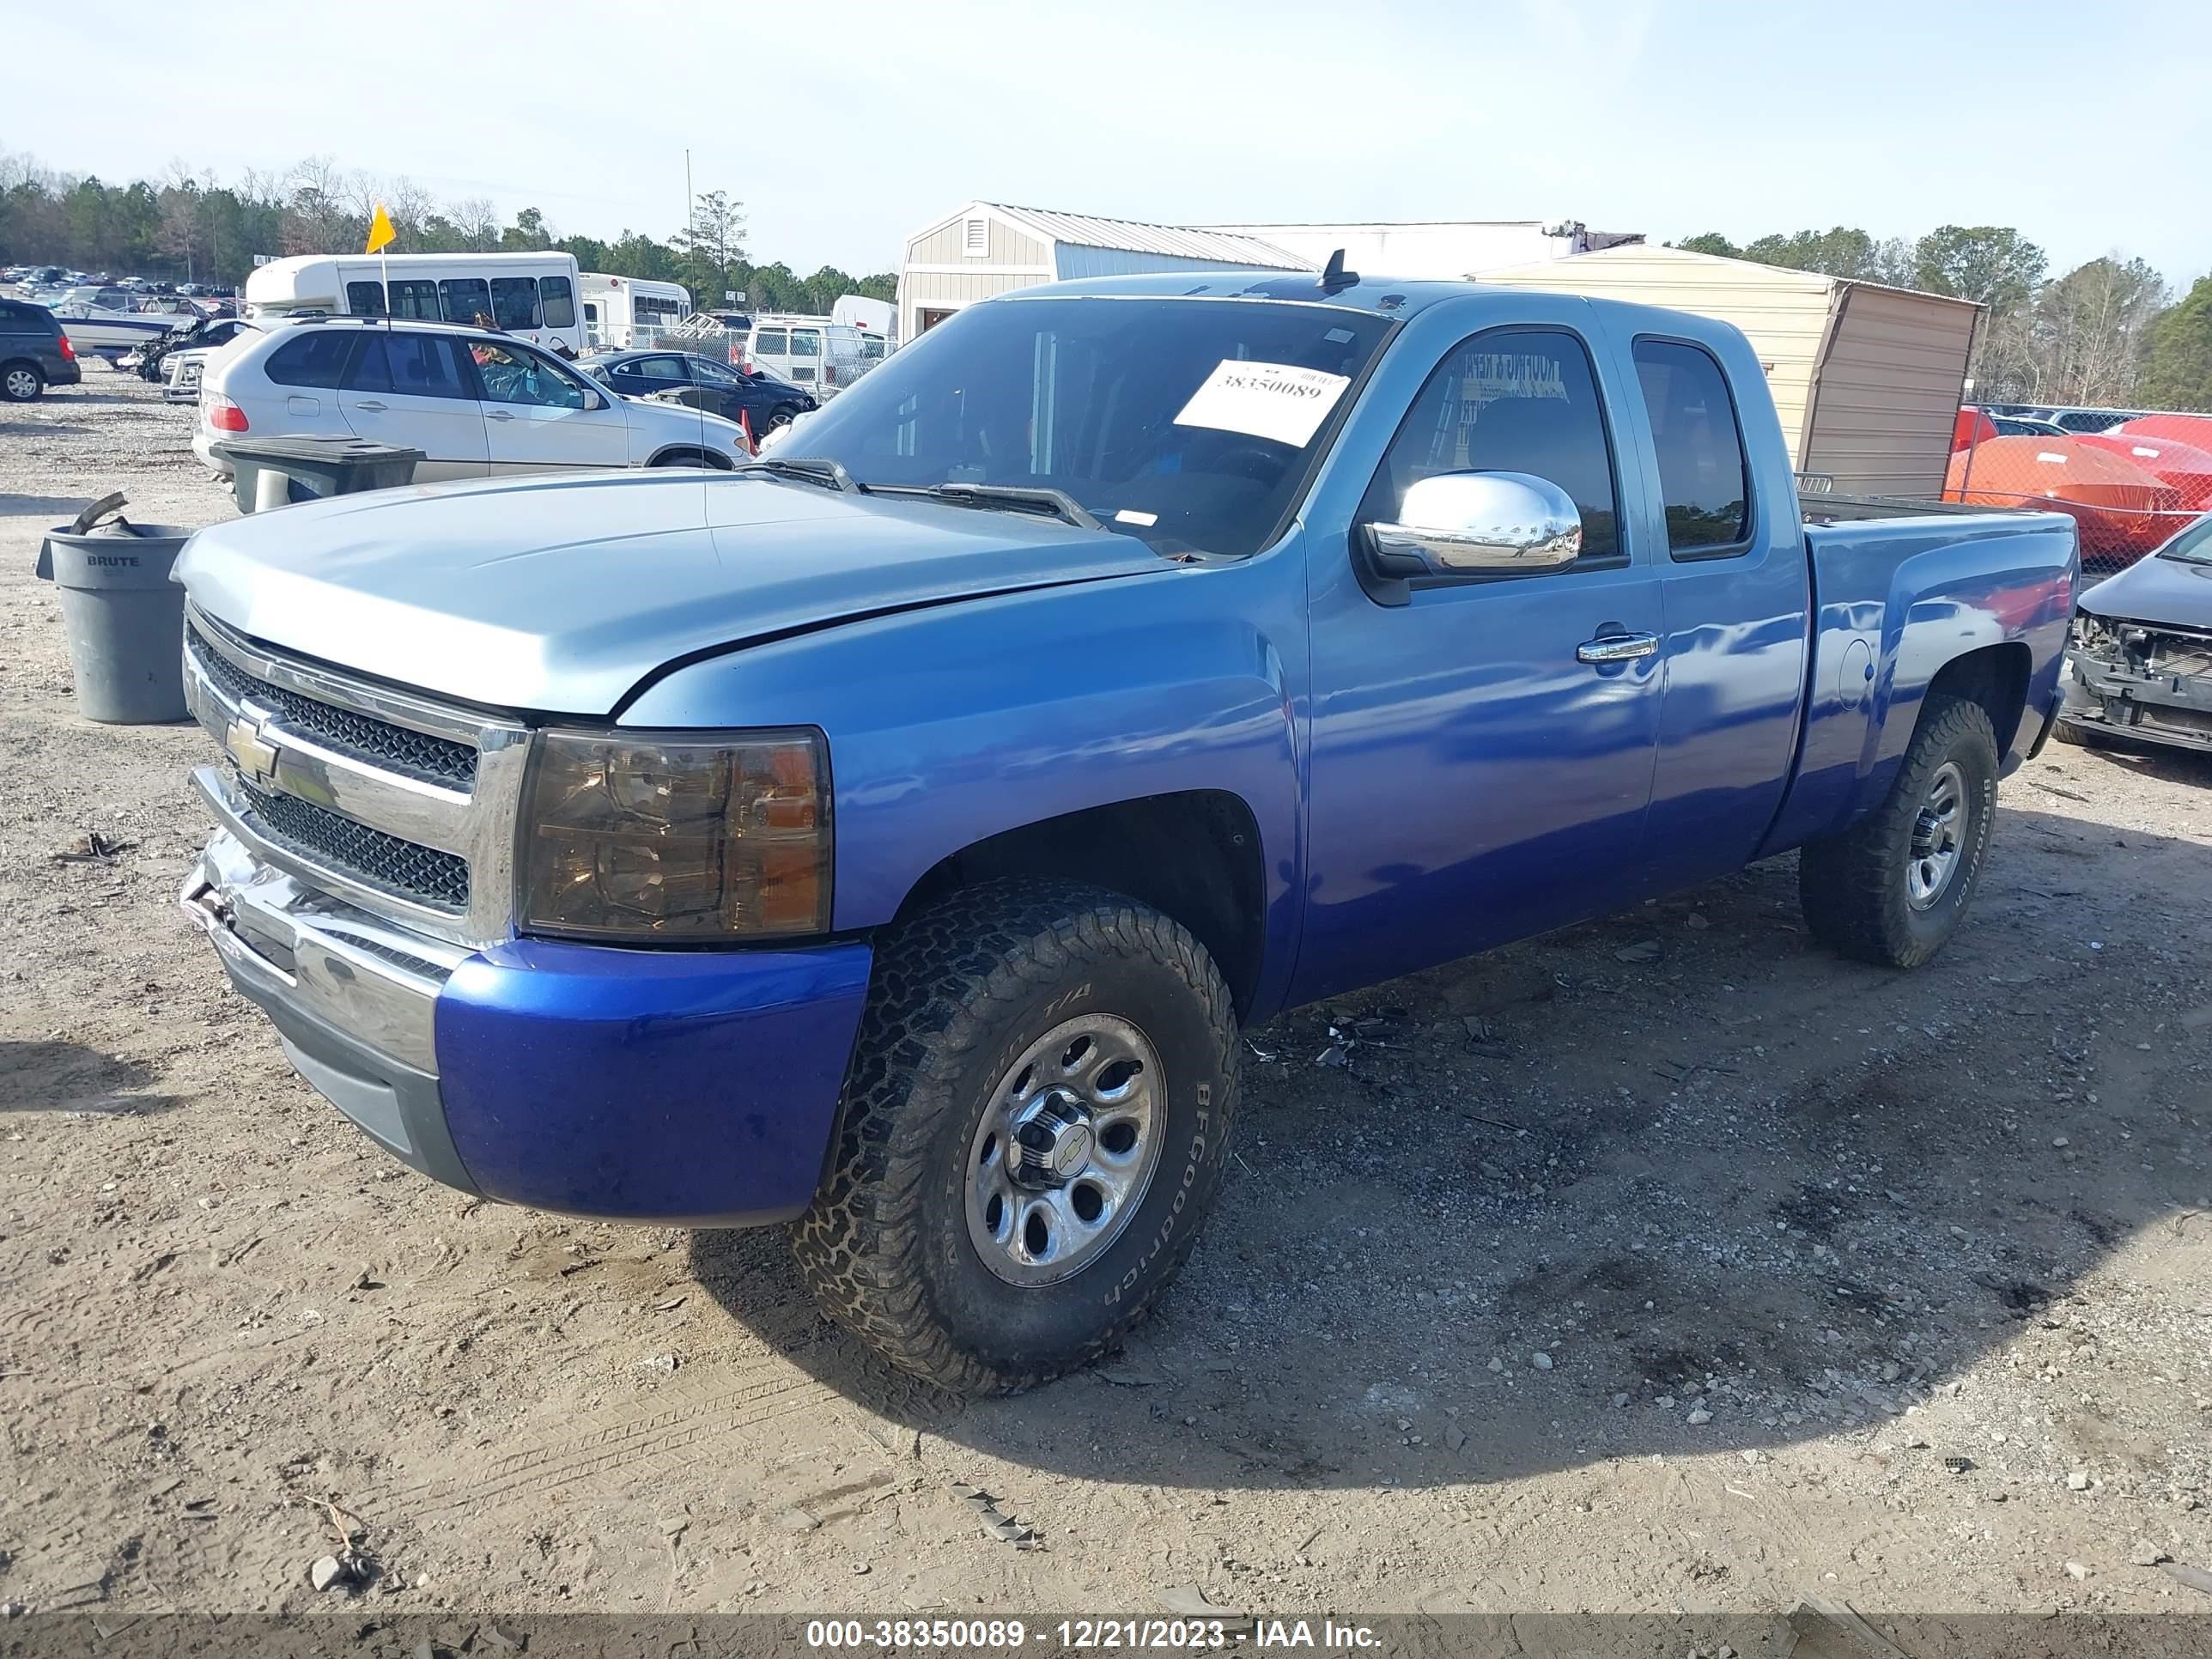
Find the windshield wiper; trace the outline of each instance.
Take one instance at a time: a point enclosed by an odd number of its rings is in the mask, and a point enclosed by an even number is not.
[[[795,457],[772,457],[747,462],[734,469],[738,472],[758,472],[820,484],[840,492],[870,493],[870,487],[854,481],[842,464],[828,458]]]
[[[933,486],[872,486],[876,493],[921,495],[953,504],[989,509],[1041,513],[1085,529],[1103,530],[1107,526],[1066,491],[1053,488],[1011,486],[968,483],[951,483]]]

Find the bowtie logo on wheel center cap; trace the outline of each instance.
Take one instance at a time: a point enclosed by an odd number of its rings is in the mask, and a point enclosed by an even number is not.
[[[1091,1160],[1095,1139],[1084,1108],[1073,1096],[1057,1091],[1036,1103],[1015,1130],[1015,1138],[1021,1149],[1019,1175],[1029,1185],[1060,1186],[1083,1170]]]

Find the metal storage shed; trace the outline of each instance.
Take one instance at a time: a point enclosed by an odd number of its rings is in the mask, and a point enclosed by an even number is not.
[[[908,238],[899,277],[899,338],[908,341],[967,304],[1019,288],[1073,277],[1181,270],[1297,270],[1319,268],[1297,256],[1250,236],[1057,212],[977,201]]]
[[[1632,246],[1477,273],[1480,281],[1564,289],[1595,297],[1670,307],[1731,323],[1745,331],[1762,363],[1798,471],[1832,476],[1838,493],[1932,497],[1942,493],[1969,357],[1982,307],[1967,301],[1662,246]]]

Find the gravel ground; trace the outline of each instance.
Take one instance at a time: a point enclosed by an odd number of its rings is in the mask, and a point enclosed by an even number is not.
[[[1818,1595],[1891,1610],[2212,1610],[2160,1563],[2212,1567],[2212,875],[2203,761],[2056,747],[2005,786],[1993,859],[1971,924],[1936,964],[1908,976],[1840,963],[1807,942],[1786,859],[1640,910],[1291,1015],[1250,1033],[1248,1100],[1223,1205],[1177,1291],[1115,1363],[1018,1400],[961,1407],[890,1380],[806,1304],[776,1237],[601,1226],[461,1200],[380,1156],[299,1080],[173,904],[203,824],[185,776],[209,747],[192,728],[98,728],[76,717],[56,597],[27,574],[40,530],[114,487],[147,519],[199,525],[230,511],[186,453],[187,414],[97,366],[81,387],[0,412],[0,865],[6,945],[0,1015],[0,1600],[35,1607],[298,1609],[348,1594],[383,1609],[1152,1610],[1178,1585],[1252,1611],[1761,1610]],[[318,1598],[306,1571],[329,1547],[324,1498],[361,1517],[379,1576]],[[989,1537],[953,1483],[980,1483],[1042,1547]],[[127,847],[113,864],[58,861],[92,831]]]

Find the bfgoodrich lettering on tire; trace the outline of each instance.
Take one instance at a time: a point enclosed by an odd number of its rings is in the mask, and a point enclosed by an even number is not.
[[[1871,815],[1844,835],[1808,843],[1800,854],[1801,907],[1814,936],[1845,956],[1886,965],[1913,968],[1932,957],[1955,931],[1979,882],[1992,830],[1999,758],[1988,713],[1978,703],[1938,694],[1927,698],[1888,794]]]
[[[1211,958],[1188,931],[1166,915],[1118,895],[1069,883],[996,882],[959,893],[890,930],[881,940],[830,1168],[812,1207],[793,1230],[794,1255],[811,1290],[829,1311],[905,1370],[963,1393],[1011,1393],[1090,1362],[1147,1313],[1185,1261],[1221,1179],[1237,1094],[1239,1040],[1230,994]]]

